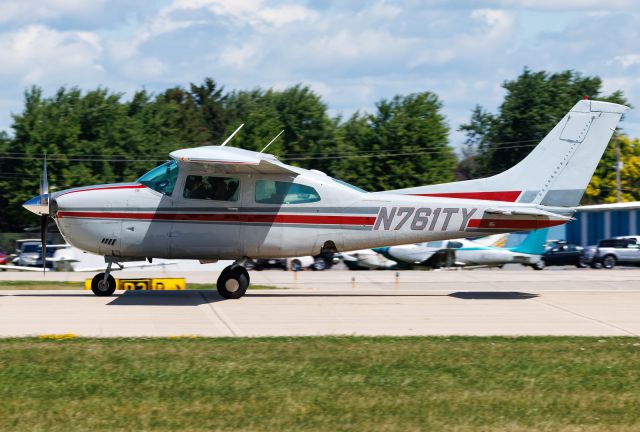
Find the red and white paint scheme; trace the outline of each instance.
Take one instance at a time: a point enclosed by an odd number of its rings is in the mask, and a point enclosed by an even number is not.
[[[523,161],[501,174],[482,179],[380,192],[365,192],[319,172],[286,165],[272,155],[234,148],[223,145],[177,150],[170,154],[172,160],[152,170],[133,183],[91,186],[57,192],[49,198],[46,185],[46,168],[40,195],[25,203],[25,207],[35,213],[53,218],[67,242],[81,249],[104,256],[108,265],[106,273],[95,276],[94,292],[100,296],[113,293],[111,264],[147,258],[199,259],[204,262],[233,258],[236,263],[224,270],[217,282],[219,291],[225,298],[239,298],[245,293],[250,277],[242,265],[247,258],[286,257],[317,254],[323,251],[343,251],[543,228],[565,223],[578,203],[626,107],[606,102],[581,100]]]

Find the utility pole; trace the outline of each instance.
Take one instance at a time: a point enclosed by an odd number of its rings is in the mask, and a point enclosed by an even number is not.
[[[620,141],[616,140],[615,154],[616,158],[616,202],[621,203],[621,172],[623,165],[620,159]]]

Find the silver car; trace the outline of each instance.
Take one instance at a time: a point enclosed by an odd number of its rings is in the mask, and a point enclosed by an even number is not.
[[[16,256],[13,263],[18,266],[34,267],[42,265],[41,254],[42,254],[41,241],[39,240],[19,240],[17,245]]]
[[[600,263],[605,269],[611,269],[618,265],[640,265],[640,246],[635,238],[623,238],[605,239],[600,241],[594,259],[594,263]]]

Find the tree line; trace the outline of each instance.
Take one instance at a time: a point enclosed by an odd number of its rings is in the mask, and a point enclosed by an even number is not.
[[[525,156],[582,96],[627,104],[621,91],[603,96],[599,77],[584,77],[572,70],[554,74],[525,70],[514,80],[504,82],[505,97],[497,112],[491,113],[478,105],[472,112],[469,122],[458,127],[467,137],[461,156],[457,156],[448,139],[450,127],[442,111],[442,102],[434,92],[425,91],[378,101],[373,112],[357,112],[347,118],[329,116],[327,104],[308,87],[299,84],[282,90],[260,89],[227,91],[211,78],[187,87],[173,87],[156,94],[141,89],[126,100],[123,94],[100,88],[88,91],[64,87],[47,97],[39,87],[32,87],[25,91],[23,111],[13,115],[12,135],[0,134],[0,231],[16,231],[36,222],[20,207],[24,201],[38,193],[43,154],[47,154],[51,190],[101,183],[133,181],[156,164],[167,159],[169,152],[179,148],[218,144],[243,122],[245,127],[233,140],[232,146],[253,150],[261,150],[281,129],[285,133],[269,147],[268,152],[293,165],[325,171],[330,175],[371,191],[438,183],[493,174],[513,165]],[[625,167],[623,173],[623,197],[628,200],[638,199],[640,192],[637,173],[640,168],[640,144],[617,132],[614,139],[619,141]],[[610,145],[585,195],[588,202],[611,201],[615,196],[614,146]]]

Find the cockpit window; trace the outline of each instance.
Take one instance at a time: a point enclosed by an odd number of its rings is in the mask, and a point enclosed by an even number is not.
[[[463,246],[463,244],[461,242],[457,241],[449,241],[447,244],[447,248],[452,249],[462,248]]]
[[[172,195],[178,176],[178,165],[176,161],[170,161],[153,169],[138,179],[138,182],[156,191],[166,195]]]
[[[317,191],[312,187],[304,185],[287,182],[283,182],[270,180],[256,180],[255,199],[256,203],[271,204],[295,204],[310,203],[320,201],[320,197]]]
[[[186,198],[222,201],[238,201],[239,180],[234,178],[189,175],[186,179],[183,196]]]

